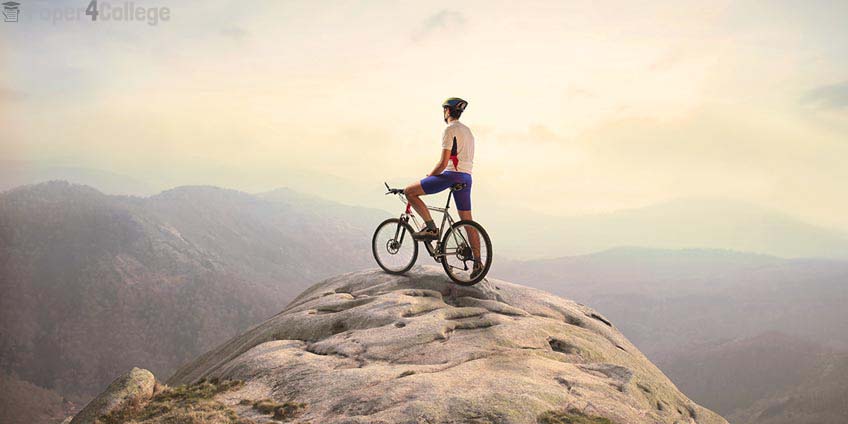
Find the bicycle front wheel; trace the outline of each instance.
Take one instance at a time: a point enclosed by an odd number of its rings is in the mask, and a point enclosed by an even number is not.
[[[382,269],[391,274],[403,274],[413,266],[417,258],[418,252],[418,245],[416,240],[412,238],[413,228],[407,223],[395,217],[384,221],[377,228],[372,239],[372,250],[375,260]]]
[[[462,220],[451,226],[445,233],[442,244],[442,263],[446,273],[457,284],[468,286],[473,285],[485,278],[491,266],[492,258],[492,245],[489,236],[483,227],[475,221],[467,220]]]

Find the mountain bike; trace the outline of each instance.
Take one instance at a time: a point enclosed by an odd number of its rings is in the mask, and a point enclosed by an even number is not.
[[[375,259],[382,269],[391,274],[404,274],[415,264],[418,254],[418,241],[422,242],[429,254],[437,263],[441,263],[447,275],[458,284],[470,287],[485,278],[490,268],[492,259],[492,247],[489,235],[479,223],[471,220],[454,221],[449,211],[453,192],[464,189],[466,184],[454,184],[448,193],[448,198],[444,208],[426,206],[429,210],[442,213],[442,221],[435,240],[417,240],[412,237],[414,229],[410,222],[417,228],[422,227],[412,210],[411,205],[406,198],[402,189],[390,188],[386,183],[387,195],[397,195],[405,205],[405,211],[397,218],[389,218],[377,226],[372,241],[372,251]],[[479,266],[475,274],[475,261]]]

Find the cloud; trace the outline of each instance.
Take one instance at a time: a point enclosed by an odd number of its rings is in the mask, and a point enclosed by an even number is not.
[[[837,109],[848,108],[848,81],[840,83],[822,86],[808,92],[802,99],[803,103],[823,108]]]
[[[427,18],[418,29],[414,31],[411,38],[414,42],[418,42],[439,31],[445,30],[454,33],[460,32],[466,21],[465,16],[459,12],[447,10],[441,10]]]

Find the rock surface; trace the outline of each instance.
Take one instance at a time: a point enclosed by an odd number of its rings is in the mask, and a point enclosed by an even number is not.
[[[133,406],[141,405],[150,399],[153,395],[156,382],[154,375],[149,371],[144,369],[134,368],[112,382],[107,389],[93,400],[71,420],[69,424],[93,424],[98,417]]]
[[[601,314],[586,306],[534,289],[491,278],[470,288],[453,285],[438,267],[418,266],[402,277],[373,270],[341,275],[312,286],[295,299],[281,313],[181,368],[169,381],[171,385],[195,382],[203,378],[240,379],[247,383],[222,399],[240,414],[253,415],[242,400],[270,399],[306,403],[303,413],[291,422],[339,423],[536,423],[542,412],[574,409],[620,423],[727,423],[723,418],[689,400]]]

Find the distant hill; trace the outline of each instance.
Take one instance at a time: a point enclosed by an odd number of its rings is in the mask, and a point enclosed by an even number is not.
[[[768,254],[787,258],[812,257],[848,259],[848,233],[807,223],[782,213],[745,202],[718,198],[695,198],[691,199],[679,199],[641,208],[622,210],[610,213],[568,217],[559,217],[527,214],[517,221],[514,215],[503,217],[492,211],[480,210],[489,220],[483,220],[502,254],[516,258],[548,258],[591,253],[622,246],[636,246],[667,249],[696,248],[714,248]]]
[[[727,417],[731,422],[742,424],[834,424],[848,422],[848,365],[848,353],[832,351],[802,338],[774,332],[769,332],[750,338],[705,346],[660,364],[663,369],[682,391]]]
[[[729,417],[734,415],[763,399],[782,394],[814,376],[820,363],[828,357],[830,352],[819,345],[799,337],[791,336],[778,332],[768,332],[753,337],[721,343],[710,343],[663,361],[659,365],[677,384],[680,389],[717,411]]]
[[[128,176],[102,170],[75,166],[50,165],[36,162],[0,160],[0,192],[22,186],[57,180],[67,181],[73,183],[91,186],[101,192],[109,194],[138,195],[143,196],[155,194],[156,190],[153,185]]]
[[[69,414],[73,412],[73,405],[66,402],[57,392],[39,387],[29,382],[21,380],[12,375],[0,371],[0,419],[5,424],[59,423]]]
[[[0,371],[15,373],[17,377],[77,401],[85,400],[133,364],[166,374],[185,361],[272,315],[316,279],[373,264],[368,244],[375,224],[386,217],[383,212],[343,206],[282,189],[259,196],[212,187],[180,187],[147,198],[105,195],[90,187],[60,182],[51,182],[0,192],[0,277]]]
[[[790,387],[759,402],[747,410],[733,415],[733,422],[741,424],[815,424],[844,423],[848,422],[848,383],[848,354],[843,353],[829,356],[820,361],[812,374],[798,385]]]

